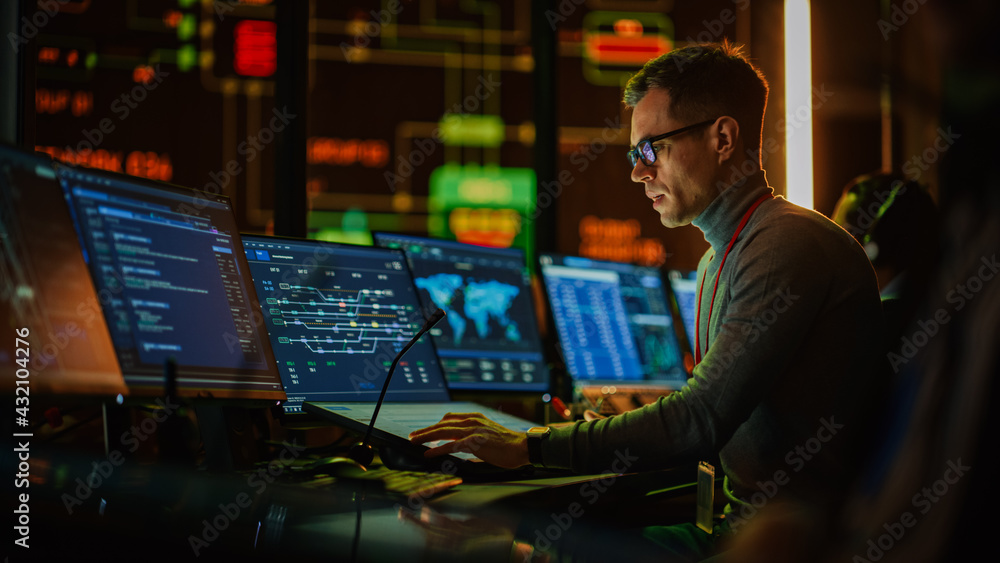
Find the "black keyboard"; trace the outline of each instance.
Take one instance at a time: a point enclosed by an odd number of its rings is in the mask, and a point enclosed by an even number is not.
[[[324,488],[339,480],[348,481],[356,481],[375,482],[379,483],[385,492],[410,498],[427,498],[456,486],[463,482],[462,478],[451,474],[440,472],[426,472],[390,469],[384,466],[378,466],[372,468],[360,475],[352,477],[320,477],[304,483],[306,487]]]

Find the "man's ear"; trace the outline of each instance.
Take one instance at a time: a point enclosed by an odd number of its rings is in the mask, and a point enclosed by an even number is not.
[[[718,155],[719,161],[719,165],[737,156],[737,146],[740,140],[740,132],[738,122],[733,118],[729,116],[721,116],[712,127],[715,135],[716,144],[715,149]]]

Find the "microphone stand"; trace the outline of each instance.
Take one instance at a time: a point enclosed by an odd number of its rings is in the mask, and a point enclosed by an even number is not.
[[[366,468],[374,460],[374,450],[369,444],[369,440],[395,368],[401,358],[420,338],[424,334],[440,321],[445,316],[445,312],[439,307],[415,335],[396,356],[390,366],[378,400],[376,404],[368,427],[362,442],[355,444],[350,448],[349,457]]]

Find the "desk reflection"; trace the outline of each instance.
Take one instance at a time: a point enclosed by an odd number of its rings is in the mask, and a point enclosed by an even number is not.
[[[31,549],[24,554],[37,561],[70,556],[77,560],[137,557],[147,561],[208,560],[382,561],[546,562],[551,561],[664,560],[661,554],[641,540],[641,525],[662,523],[671,518],[690,519],[694,509],[687,496],[675,495],[650,502],[649,490],[677,475],[594,476],[499,483],[463,484],[431,498],[409,500],[387,494],[376,483],[352,481],[334,482],[318,488],[288,481],[278,470],[270,481],[248,473],[215,475],[184,468],[128,462],[113,467],[91,457],[38,452],[33,456],[30,507]],[[580,487],[604,481],[605,494],[592,504]]]

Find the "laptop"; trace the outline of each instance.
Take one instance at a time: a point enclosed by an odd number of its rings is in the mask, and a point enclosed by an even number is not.
[[[430,315],[421,309],[414,282],[402,250],[245,234],[242,240],[288,400],[283,407],[287,413],[305,412],[361,434],[367,430],[390,365],[399,351],[413,338]],[[410,433],[438,422],[448,412],[479,412],[510,429],[525,431],[536,423],[470,402],[451,401],[440,361],[429,336],[425,335],[399,360],[370,439],[378,450],[383,463],[391,468],[431,470],[451,461],[459,475],[498,469],[463,451],[434,460],[423,459],[423,451],[435,444],[413,445],[408,438]]]
[[[568,372],[573,379],[575,392],[601,413],[612,414],[638,408],[682,387],[689,375],[675,330],[664,279],[658,268],[549,253],[542,253],[539,260],[548,302]]]
[[[530,276],[523,251],[517,248],[498,248],[403,234],[376,232],[373,237],[377,246],[404,250],[418,289],[418,295],[425,310],[440,308],[448,315],[431,333],[450,389],[488,392],[544,392],[549,390],[550,378],[539,328]]]

